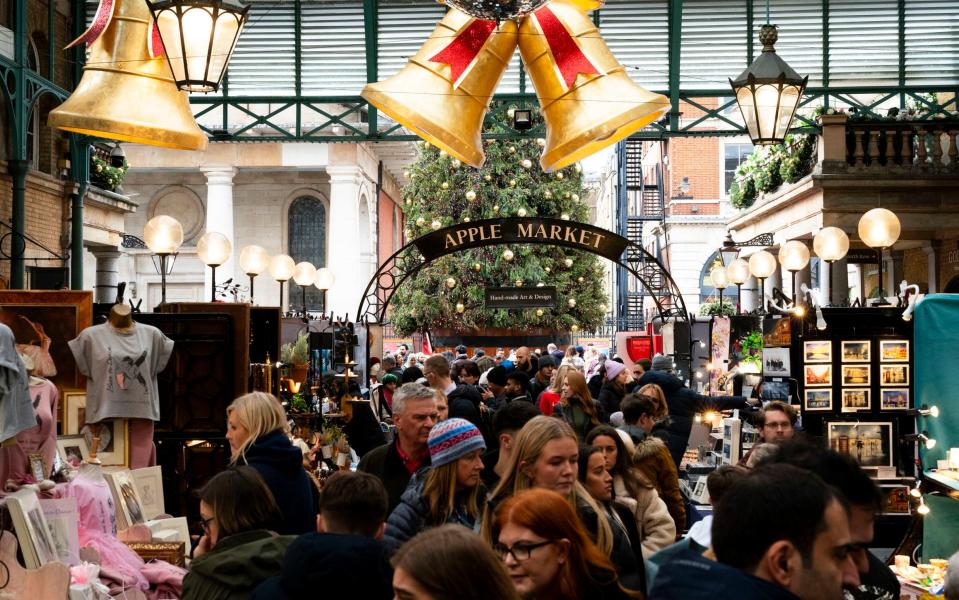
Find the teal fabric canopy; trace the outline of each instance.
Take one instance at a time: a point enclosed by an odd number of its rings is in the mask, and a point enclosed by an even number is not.
[[[925,470],[936,468],[938,460],[946,459],[949,447],[959,447],[959,294],[936,294],[927,296],[917,305],[914,315],[914,373],[915,387],[914,406],[938,406],[940,413],[939,418],[919,417],[919,431],[928,431],[931,437],[937,440],[936,446],[931,450],[922,449],[923,466]]]

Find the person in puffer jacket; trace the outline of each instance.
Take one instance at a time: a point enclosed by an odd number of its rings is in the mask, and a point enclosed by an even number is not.
[[[431,430],[428,441],[432,465],[420,470],[413,476],[398,505],[389,516],[386,525],[383,543],[389,553],[393,554],[407,541],[425,529],[449,523],[459,524],[470,529],[474,529],[479,513],[479,499],[482,486],[480,476],[483,470],[482,453],[487,449],[482,434],[473,424],[463,419],[453,418],[439,423]]]

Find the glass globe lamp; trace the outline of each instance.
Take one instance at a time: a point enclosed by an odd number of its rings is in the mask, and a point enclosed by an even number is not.
[[[241,251],[239,257],[239,264],[244,273],[249,277],[250,289],[250,301],[253,302],[254,290],[254,278],[268,268],[270,259],[268,252],[263,247],[256,245],[247,245]]]
[[[283,307],[283,284],[291,278],[292,278],[295,267],[295,262],[291,257],[285,254],[281,254],[271,257],[268,269],[271,277],[280,284],[280,306]]]
[[[228,261],[232,254],[232,244],[228,238],[222,233],[214,231],[209,231],[202,236],[197,244],[197,250],[198,256],[203,263],[211,268],[211,302],[215,302],[216,298],[216,268]]]
[[[765,250],[760,250],[749,257],[748,263],[751,274],[759,280],[760,284],[760,299],[758,311],[760,315],[765,314],[765,304],[764,281],[775,272],[777,267],[776,258],[769,252]]]
[[[844,258],[848,252],[850,243],[848,235],[841,229],[836,227],[825,227],[820,230],[813,239],[813,249],[816,255],[830,265],[830,276],[834,269],[833,263]],[[827,305],[831,305],[832,301],[834,285],[830,277],[829,283],[830,291],[826,296],[828,301]]]
[[[326,309],[326,292],[332,288],[335,283],[335,276],[331,269],[324,267],[318,269],[314,285],[318,289],[323,292],[323,305],[325,311]]]
[[[885,297],[883,286],[882,251],[891,247],[897,242],[901,232],[901,225],[897,216],[891,211],[881,208],[875,208],[863,214],[858,224],[858,233],[860,238],[868,247],[878,249],[877,255],[879,277],[878,284],[878,301],[873,303],[877,306],[889,304]]]
[[[179,221],[167,215],[159,215],[149,220],[144,228],[144,241],[153,254],[157,255],[159,262],[158,270],[161,276],[161,305],[166,303],[166,289],[167,259],[171,255],[175,257],[183,241],[183,228]]]

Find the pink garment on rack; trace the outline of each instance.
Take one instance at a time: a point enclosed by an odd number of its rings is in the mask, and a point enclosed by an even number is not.
[[[151,588],[147,593],[147,597],[151,600],[162,600],[177,599],[182,596],[183,586],[183,580],[187,572],[186,570],[161,560],[155,560],[145,564],[141,572],[150,584]]]
[[[154,443],[154,421],[146,419],[129,419],[129,468],[132,470],[156,465],[156,447]]]
[[[0,448],[0,489],[8,479],[22,480],[25,475],[29,474],[28,454],[42,454],[44,463],[44,478],[50,476],[57,450],[56,445],[56,418],[59,393],[55,385],[48,380],[44,379],[38,383],[29,385],[29,393],[38,424],[17,434],[15,444]]]

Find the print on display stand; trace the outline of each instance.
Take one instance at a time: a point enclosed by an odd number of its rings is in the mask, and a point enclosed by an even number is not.
[[[805,392],[805,410],[810,411],[831,411],[833,407],[832,402],[832,389],[807,389]]]
[[[100,442],[96,456],[100,459],[103,466],[128,466],[129,462],[128,450],[129,444],[129,422],[125,419],[107,419],[99,423],[98,431]],[[69,435],[82,435],[85,439],[87,448],[92,448],[93,432],[90,425],[86,423],[86,394],[79,392],[64,393],[64,434]]]
[[[859,340],[857,341],[841,341],[841,362],[846,363],[871,363],[870,340]]]
[[[790,382],[781,378],[764,379],[762,386],[762,400],[766,401],[779,400],[784,401],[788,403],[790,398]]]
[[[880,362],[908,362],[909,358],[909,340],[879,340],[880,353]]]
[[[771,348],[767,347],[762,349],[762,355],[763,367],[762,372],[764,376],[771,377],[789,377],[791,373],[790,352],[790,348]]]
[[[868,411],[871,409],[870,388],[842,388],[841,412],[848,412]]]
[[[867,422],[831,421],[826,423],[827,435],[827,444],[830,449],[852,456],[863,467],[894,467],[893,450],[893,421],[885,421]]]
[[[881,410],[906,410],[910,408],[910,396],[908,388],[884,388],[880,389],[880,407]]]
[[[871,382],[871,370],[869,365],[844,365],[842,367],[842,378],[841,382],[843,386],[869,386]]]
[[[881,386],[907,386],[910,384],[909,375],[909,364],[890,364],[892,365],[881,364],[879,381]]]
[[[804,363],[830,363],[832,360],[832,342],[828,340],[819,340],[815,341],[808,341],[804,342]]]
[[[827,364],[813,364],[805,366],[805,384],[807,387],[826,386],[831,386],[833,381],[832,372],[832,366]]]
[[[68,465],[74,469],[79,468],[80,464],[89,456],[89,449],[87,445],[85,436],[81,435],[65,435],[57,437],[57,447],[61,462]]]

